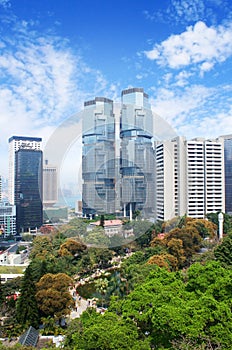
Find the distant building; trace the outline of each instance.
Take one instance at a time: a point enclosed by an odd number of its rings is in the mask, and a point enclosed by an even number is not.
[[[58,202],[58,170],[56,166],[53,166],[48,163],[48,160],[45,160],[43,167],[43,206],[48,207],[52,206]]]
[[[104,223],[104,231],[107,236],[111,237],[115,235],[122,235],[122,228],[123,224],[121,220],[117,219],[113,220],[105,220]],[[88,231],[92,230],[95,226],[96,227],[100,226],[100,221],[96,221],[89,224]]]
[[[16,220],[17,232],[37,231],[42,226],[43,222],[42,188],[42,180],[43,176],[42,171],[42,151],[35,149],[21,148],[15,152],[15,193],[16,215]]]
[[[0,174],[0,203],[2,200],[2,178]]]
[[[14,203],[15,205],[15,153],[20,149],[40,150],[41,148],[42,138],[33,137],[17,136],[12,136],[9,140],[9,167],[8,188],[8,195],[9,203],[13,205]]]
[[[77,200],[75,203],[75,214],[82,215],[82,201],[81,200]]]
[[[55,206],[53,207],[44,208],[44,219],[45,223],[47,221],[53,223],[64,222],[68,220],[68,207],[62,206],[57,207]]]
[[[223,135],[225,136],[221,136],[224,140],[224,152],[225,172],[225,212],[231,215],[232,213],[232,135]]]
[[[11,205],[8,203],[4,202],[0,202],[0,238],[3,237],[7,237],[16,235],[16,207],[15,205]]]

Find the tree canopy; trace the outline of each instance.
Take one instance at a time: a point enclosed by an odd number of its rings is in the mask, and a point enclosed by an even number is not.
[[[74,306],[74,302],[72,297],[69,291],[69,287],[73,285],[73,280],[67,275],[63,273],[53,274],[48,273],[44,275],[36,285],[36,298],[39,306],[39,310],[41,311],[44,316],[50,316],[60,318],[64,316],[69,314]]]

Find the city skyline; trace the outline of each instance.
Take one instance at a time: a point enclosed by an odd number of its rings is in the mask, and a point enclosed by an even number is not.
[[[74,1],[42,2],[23,0],[0,0],[1,18],[1,50],[0,69],[2,78],[0,86],[0,104],[1,108],[0,129],[1,141],[0,145],[1,169],[0,173],[6,178],[8,173],[7,140],[13,135],[42,136],[45,144],[56,129],[68,118],[83,109],[84,102],[100,96],[120,101],[120,91],[129,87],[142,87],[149,95],[153,111],[159,115],[175,130],[176,134],[190,138],[202,136],[208,138],[231,133],[232,126],[231,105],[231,90],[232,22],[231,18],[232,6],[229,1],[211,0],[179,1],[167,0],[159,4],[147,0],[137,3],[119,0],[110,2],[103,0],[99,2],[91,1],[80,2]]]

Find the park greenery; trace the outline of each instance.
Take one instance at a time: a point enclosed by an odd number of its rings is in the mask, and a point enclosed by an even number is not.
[[[209,215],[207,220],[190,218],[185,216],[165,222],[150,223],[137,216],[133,222],[125,222],[126,227],[133,228],[135,234],[134,239],[123,245],[109,247],[109,237],[104,237],[104,228],[100,226],[87,234],[88,220],[74,218],[69,223],[58,228],[46,228],[42,235],[33,239],[29,265],[26,269],[22,278],[18,278],[0,285],[0,298],[1,316],[3,324],[0,330],[0,337],[15,337],[21,334],[30,326],[39,329],[42,334],[63,334],[65,338],[64,348],[78,350],[142,349],[225,350],[232,350],[232,314],[231,310],[232,280],[232,217],[225,215],[224,236],[222,241],[218,240],[217,214]],[[89,283],[76,291],[85,298],[96,298],[99,309],[104,308],[104,312],[98,312],[95,307],[90,307],[78,318],[70,320],[69,316],[74,306],[73,296],[70,292],[78,281],[89,276]],[[102,275],[93,278],[93,272],[102,271]],[[10,349],[25,349],[18,344]],[[19,297],[14,299],[15,291],[20,291]],[[4,345],[0,345],[0,350],[9,349]],[[104,218],[100,218],[104,227]]]

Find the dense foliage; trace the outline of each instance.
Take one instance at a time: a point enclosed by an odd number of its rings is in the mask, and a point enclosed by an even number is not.
[[[158,222],[154,225],[149,222],[140,220],[138,215],[137,220],[131,223],[125,222],[126,227],[134,229],[135,234],[134,241],[120,247],[106,248],[102,249],[98,245],[108,245],[108,238],[104,236],[102,227],[97,228],[90,233],[86,233],[87,222],[83,220],[73,219],[69,224],[34,239],[30,255],[31,261],[25,272],[23,279],[0,285],[1,295],[0,301],[7,317],[3,329],[3,336],[18,335],[30,325],[43,325],[43,334],[51,334],[66,333],[64,349],[100,349],[104,350],[117,349],[159,349],[208,350],[213,349],[232,350],[232,325],[231,302],[232,280],[232,235],[228,233],[221,243],[217,241],[216,216],[212,216],[211,220],[200,220],[186,217],[176,218],[165,223]],[[60,319],[69,315],[74,305],[73,296],[68,288],[87,276],[92,287],[98,295],[98,307],[107,306],[108,310],[103,315],[90,307],[80,317],[69,322],[67,329],[61,327]],[[17,289],[21,294],[18,299],[6,299],[7,295],[13,294]],[[92,278],[93,274],[101,270],[108,273]],[[85,244],[81,239],[85,235]],[[7,348],[0,345],[0,350]],[[227,217],[227,223],[231,220]]]

